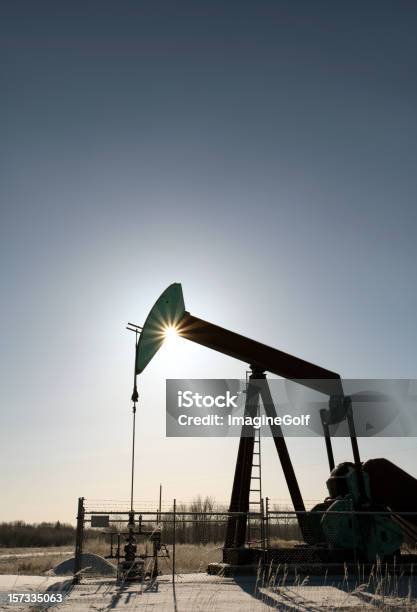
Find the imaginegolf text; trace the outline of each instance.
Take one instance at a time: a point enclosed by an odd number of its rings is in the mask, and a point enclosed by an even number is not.
[[[311,414],[305,414],[298,416],[294,416],[288,414],[281,416],[269,417],[265,415],[257,416],[252,417],[248,415],[244,416],[239,416],[227,415],[227,426],[251,426],[255,429],[259,429],[264,426],[308,426]],[[178,418],[179,425],[184,426],[223,426],[225,423],[223,417],[216,414],[208,415],[202,417],[198,416],[190,416],[182,414]]]
[[[265,415],[250,417],[252,416],[238,416],[228,415],[228,422],[229,426],[241,426],[246,425],[253,426],[256,430],[266,425],[271,426],[309,426],[310,414],[306,415],[294,416],[287,414],[282,416],[269,417]]]

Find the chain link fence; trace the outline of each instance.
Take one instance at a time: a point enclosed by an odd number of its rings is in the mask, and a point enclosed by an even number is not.
[[[383,561],[388,567],[411,565],[417,562],[417,546],[416,537],[417,513],[359,512],[349,509],[337,512],[328,511],[299,512],[283,509],[266,499],[262,502],[260,512],[242,513],[230,513],[223,506],[201,501],[191,503],[175,502],[153,509],[150,505],[142,504],[141,510],[129,511],[126,507],[88,502],[81,498],[79,502],[77,524],[77,539],[73,572],[78,581],[88,577],[109,576],[120,579],[128,579],[135,576],[145,579],[163,575],[174,579],[189,574],[199,574],[202,579],[210,573],[227,576],[228,564],[251,566],[251,571],[272,574],[290,572],[304,576],[327,573],[343,573],[348,565],[352,571],[370,572],[375,564],[381,562],[376,558],[367,558],[365,550],[372,550],[366,538],[373,538],[390,552]],[[241,549],[224,549],[229,521],[242,521],[246,523],[247,542]],[[403,535],[398,540],[398,548],[388,547],[400,531]],[[387,526],[393,529],[393,533],[387,532]]]
[[[374,605],[383,610],[416,610],[417,581],[414,577],[417,560],[417,544],[414,531],[407,528],[417,525],[417,513],[359,512],[348,509],[338,512],[325,511],[293,512],[265,498],[260,506],[260,512],[242,513],[228,512],[223,505],[200,502],[189,503],[173,501],[156,508],[150,503],[137,504],[133,513],[124,505],[78,500],[77,539],[74,567],[74,583],[82,589],[95,588],[85,592],[85,596],[106,598],[111,591],[115,601],[140,596],[154,606],[157,597],[169,609],[176,609],[177,602],[184,602],[194,610],[223,609],[230,597],[242,598],[255,609],[355,609],[359,606]],[[350,528],[356,522],[357,533],[371,537],[370,526],[394,524],[394,533],[402,532],[398,551],[384,559],[366,559],[360,542],[341,540],[343,534],[349,539]],[[247,539],[245,545],[236,549],[225,548],[229,526],[245,520]],[[327,541],[319,541],[324,532]],[[345,546],[341,555],[341,543]]]

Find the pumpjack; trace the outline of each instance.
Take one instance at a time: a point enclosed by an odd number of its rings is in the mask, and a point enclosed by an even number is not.
[[[405,536],[417,542],[417,480],[386,459],[379,458],[361,462],[351,401],[344,393],[341,377],[336,373],[196,317],[186,311],[181,284],[173,283],[163,292],[152,308],[142,329],[136,351],[135,374],[140,375],[164,342],[166,328],[175,328],[179,336],[243,362],[249,366],[251,371],[246,394],[245,415],[255,416],[260,398],[267,416],[273,417],[277,415],[266,376],[268,372],[299,383],[326,395],[329,399],[327,409],[322,409],[320,413],[330,473],[327,483],[329,496],[307,513],[281,426],[271,425],[271,432],[304,542],[301,549],[268,549],[269,560],[280,562],[295,562],[303,551],[306,560],[324,563],[343,563],[352,561],[373,562],[378,559],[388,561],[399,555]],[[247,519],[254,448],[255,433],[252,426],[244,425],[240,439],[229,509],[229,516],[223,552],[224,563],[239,565],[254,563],[263,552],[246,545]],[[343,420],[347,422],[353,457],[353,461],[335,465],[330,430],[330,426]]]

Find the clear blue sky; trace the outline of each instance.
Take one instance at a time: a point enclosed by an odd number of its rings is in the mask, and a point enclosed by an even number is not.
[[[77,496],[127,499],[129,491],[130,401],[133,360],[132,338],[123,328],[128,319],[141,324],[155,298],[170,282],[182,281],[187,306],[195,314],[334,370],[346,377],[417,377],[416,281],[417,105],[417,6],[412,1],[326,1],[191,2],[13,1],[0,4],[1,84],[0,202],[1,332],[1,520],[74,520]],[[237,440],[165,440],[164,390],[166,377],[242,377],[243,365],[198,347],[182,346],[159,353],[140,380],[141,400],[138,415],[138,498],[156,498],[160,481],[168,498],[184,499],[199,493],[226,500],[231,488]],[[325,492],[326,463],[322,441],[290,440],[294,462],[305,497],[319,500]],[[385,455],[412,472],[417,456],[415,440],[362,440],[363,456]],[[269,441],[266,445],[264,492],[272,498],[289,498]],[[348,458],[347,445],[337,440],[338,459]]]

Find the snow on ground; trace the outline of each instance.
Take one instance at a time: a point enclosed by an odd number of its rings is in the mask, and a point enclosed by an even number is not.
[[[354,612],[361,610],[417,610],[417,603],[407,602],[407,598],[381,598],[361,590],[351,593],[353,586],[339,584],[327,585],[317,582],[302,586],[289,585],[272,590],[268,588],[259,588],[255,597],[256,582],[255,577],[227,578],[200,574],[185,574],[178,577],[174,589],[169,576],[161,576],[154,582],[118,584],[113,580],[103,578],[95,579],[84,579],[81,584],[72,586],[71,581],[53,577],[21,576],[0,576],[0,591],[26,592],[30,591],[39,593],[63,591],[67,593],[64,602],[50,608],[56,612],[84,612],[88,611],[101,612],[116,610],[137,610],[149,612],[255,612],[275,609],[296,612],[329,612],[334,610]],[[0,610],[4,610],[20,612],[24,610],[40,610],[45,608],[17,604],[5,606],[0,603]],[[408,586],[404,584],[405,594]]]
[[[53,576],[11,575],[0,575],[0,592],[1,596],[0,603],[0,611],[4,610],[18,612],[22,610],[29,610],[30,606],[23,604],[10,604],[6,603],[6,598],[8,593],[47,593],[68,591],[71,586],[72,581],[61,577]]]
[[[116,567],[103,557],[92,553],[83,553],[81,559],[81,568],[83,568],[85,574],[90,573],[103,576],[108,575],[116,576]],[[53,574],[60,576],[72,575],[74,573],[75,557],[70,557],[54,567]]]

